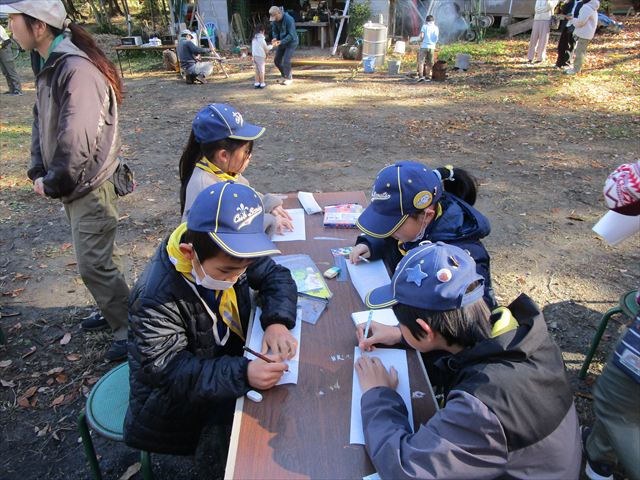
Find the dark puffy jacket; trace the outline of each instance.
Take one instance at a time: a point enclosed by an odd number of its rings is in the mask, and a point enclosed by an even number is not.
[[[34,118],[32,130],[31,166],[27,173],[32,181],[42,177],[45,192],[48,197],[61,199],[64,203],[68,203],[87,194],[109,179],[117,168],[120,143],[118,128],[118,108],[114,92],[106,78],[83,52],[66,38],[56,46],[43,67],[39,68],[40,56],[34,55],[32,62],[36,76],[36,103],[33,110]]]
[[[380,387],[366,391],[361,400],[366,446],[375,468],[383,479],[413,479],[417,478],[472,479],[578,479],[581,459],[581,443],[573,397],[565,371],[561,352],[549,335],[542,313],[529,297],[522,295],[508,307],[518,322],[518,328],[480,342],[455,355],[451,354],[439,360],[437,364],[448,384],[444,391],[447,404],[413,434],[407,418],[407,411],[401,397],[390,388]]]
[[[402,245],[403,250],[407,251],[415,247],[422,241],[430,241],[434,243],[440,241],[457,246],[468,251],[475,260],[478,274],[482,275],[485,281],[485,300],[491,309],[496,306],[493,290],[491,286],[490,265],[490,258],[489,254],[480,240],[488,235],[491,229],[489,221],[486,217],[473,207],[452,194],[444,193],[440,201],[442,209],[442,215],[431,222],[427,228],[422,239],[417,242],[406,243]],[[362,234],[358,238],[356,244],[363,243],[368,245],[372,260],[383,259],[389,270],[393,272],[404,256],[399,248],[398,241],[391,237],[381,239]]]
[[[298,38],[295,25],[295,21],[292,16],[285,12],[283,12],[283,17],[280,22],[276,21],[271,22],[272,26],[272,38],[280,41],[280,47],[296,47],[298,44]]]
[[[191,454],[195,450],[201,429],[211,418],[228,416],[232,412],[234,400],[250,389],[247,378],[248,360],[242,356],[242,339],[232,333],[226,345],[221,347],[216,345],[212,331],[212,321],[201,302],[168,258],[165,239],[137,282],[130,295],[128,356],[130,371],[130,402],[125,421],[124,435],[126,444],[138,449],[168,454]],[[275,264],[271,258],[265,257],[256,260],[234,286],[243,328],[246,333],[251,308],[249,287],[259,292],[258,300],[262,307],[262,327],[278,322],[290,328],[295,325],[296,311],[296,287],[288,269]]]

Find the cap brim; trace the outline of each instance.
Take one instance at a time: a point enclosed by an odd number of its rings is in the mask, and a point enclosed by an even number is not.
[[[269,238],[266,234],[262,233],[249,234],[245,233],[224,233],[226,234],[209,232],[209,235],[216,244],[224,251],[231,256],[239,258],[253,258],[272,255],[282,253]]]
[[[391,282],[390,284],[376,288],[368,293],[365,299],[366,306],[373,309],[387,308],[398,303],[398,301],[394,298],[393,289],[393,285]]]
[[[378,214],[371,205],[364,210],[356,221],[356,225],[362,232],[375,238],[386,238],[390,236],[399,229],[409,215],[393,216],[389,216]]]
[[[9,14],[21,14],[22,12],[8,5],[0,5],[0,13]]]
[[[233,139],[250,141],[255,140],[263,135],[266,129],[252,124],[245,123],[241,128],[237,130],[234,134],[227,137]]]

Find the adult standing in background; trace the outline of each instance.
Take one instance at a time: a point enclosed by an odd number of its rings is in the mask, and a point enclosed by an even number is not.
[[[61,199],[71,227],[73,243],[80,275],[101,311],[82,321],[83,330],[95,330],[111,327],[114,340],[105,357],[109,362],[126,358],[126,344],[128,321],[128,288],[115,244],[118,216],[116,205],[117,194],[112,178],[119,165],[118,106],[122,98],[122,83],[115,67],[98,47],[90,34],[69,20],[61,0],[0,0],[0,13],[9,13],[9,25],[15,39],[23,49],[32,51],[32,64],[35,76],[36,100],[32,130],[31,167],[28,171],[35,193],[43,197]]]
[[[288,86],[292,83],[291,60],[294,52],[298,45],[298,39],[296,31],[294,19],[280,7],[272,6],[269,10],[272,32],[272,44],[276,49],[274,63],[280,72],[283,79],[281,83]]]
[[[10,47],[11,39],[2,25],[0,25],[0,68],[6,79],[9,89],[9,90],[3,94],[15,96],[23,95],[20,79],[17,73],[14,60],[12,56]]]
[[[546,58],[546,50],[549,38],[551,19],[558,0],[536,0],[534,20],[528,51],[528,63],[533,65],[535,57],[535,63],[543,62]]]
[[[575,47],[575,41],[573,35],[574,27],[570,23],[570,19],[578,16],[580,8],[584,4],[579,0],[569,0],[561,4],[560,11],[562,19],[560,23],[560,37],[558,41],[556,67],[559,68],[569,67],[571,64],[571,57]]]
[[[594,36],[597,28],[598,20],[598,9],[601,3],[597,0],[590,0],[583,3],[577,18],[571,19],[569,23],[574,27],[573,35],[576,44],[575,49],[573,63],[573,68],[564,71],[565,74],[572,75],[579,73],[581,70],[587,48]]]

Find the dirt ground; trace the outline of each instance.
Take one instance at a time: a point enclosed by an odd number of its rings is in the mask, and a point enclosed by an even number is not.
[[[171,73],[152,72],[126,77],[126,97],[121,112],[122,152],[134,169],[140,186],[120,202],[119,244],[128,255],[128,280],[133,283],[160,242],[179,222],[177,164],[195,112],[207,103],[222,102],[234,105],[250,121],[267,127],[267,133],[257,142],[247,176],[261,192],[369,190],[376,171],[395,160],[414,159],[434,167],[450,164],[468,169],[478,177],[481,186],[477,207],[491,219],[493,233],[484,241],[492,257],[492,273],[498,298],[504,305],[524,291],[543,306],[549,328],[562,350],[582,422],[592,423],[590,390],[617,336],[620,323],[612,321],[585,382],[576,378],[601,314],[625,292],[637,288],[640,275],[639,236],[611,248],[590,230],[604,211],[601,189],[606,176],[616,165],[640,159],[639,83],[640,31],[638,18],[629,20],[624,35],[598,37],[589,48],[586,72],[577,79],[564,76],[549,64],[528,68],[523,61],[527,41],[511,40],[507,51],[474,61],[469,72],[451,72],[446,83],[415,84],[404,76],[358,74],[353,80],[346,71],[296,70],[292,87],[276,86],[273,71],[266,90],[254,90],[250,69],[235,72],[226,80],[220,75],[204,86],[188,86]],[[9,342],[0,348],[0,477],[7,479],[64,479],[89,477],[75,422],[91,386],[112,367],[101,359],[110,341],[107,334],[82,334],[77,321],[93,304],[77,273],[69,229],[60,202],[36,197],[24,175],[29,161],[29,137],[34,91],[32,76],[24,69],[26,96],[1,99],[0,116],[3,127],[0,155],[0,292],[1,323]],[[116,479],[138,459],[134,450],[96,438],[105,478]],[[156,455],[153,459],[156,479],[193,478],[192,460]],[[17,132],[18,145],[9,150],[7,132]],[[609,82],[612,70],[622,83]]]

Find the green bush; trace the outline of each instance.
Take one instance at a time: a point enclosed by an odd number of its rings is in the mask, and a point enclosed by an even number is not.
[[[369,21],[372,13],[371,6],[369,0],[366,0],[365,2],[353,4],[350,8],[348,13],[349,17],[349,31],[351,36],[357,39],[363,37],[364,29],[363,27],[366,22]]]

